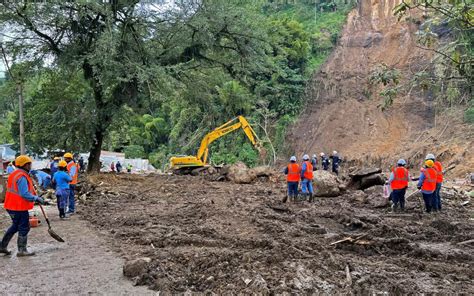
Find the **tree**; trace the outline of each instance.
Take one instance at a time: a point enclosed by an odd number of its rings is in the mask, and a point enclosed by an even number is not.
[[[10,41],[6,42],[14,55],[23,60],[39,59],[43,61],[55,61],[48,67],[61,67],[71,71],[78,71],[89,85],[94,108],[91,113],[90,126],[92,133],[88,171],[99,171],[100,167],[99,159],[102,146],[107,132],[113,121],[113,115],[119,113],[123,105],[140,109],[141,102],[149,98],[153,87],[160,88],[163,81],[173,78],[179,80],[185,78],[188,69],[221,67],[234,78],[246,76],[246,68],[241,66],[262,54],[263,46],[257,23],[245,23],[246,19],[238,3],[213,2],[209,1],[197,2],[187,2],[168,11],[164,11],[153,4],[142,6],[138,0],[83,1],[71,1],[53,0],[44,3],[4,1],[0,3],[0,24],[9,28]]]

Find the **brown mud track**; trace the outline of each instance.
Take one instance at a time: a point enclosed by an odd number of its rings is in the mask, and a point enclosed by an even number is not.
[[[198,177],[184,176],[163,176],[101,175],[90,181],[95,188],[85,185],[83,189],[91,194],[80,207],[80,214],[103,232],[108,232],[108,242],[128,260],[145,257],[152,259],[135,268],[134,283],[167,293],[191,291],[220,293],[229,292],[252,293],[381,293],[405,294],[409,293],[474,294],[472,244],[457,244],[473,238],[472,206],[459,207],[460,200],[445,202],[444,213],[420,215],[416,199],[409,200],[407,213],[390,215],[387,209],[374,208],[352,201],[349,195],[333,198],[317,198],[316,203],[280,204],[286,184],[265,182],[251,185],[238,185],[226,182],[210,182]],[[349,237],[360,239],[334,244],[330,244]]]

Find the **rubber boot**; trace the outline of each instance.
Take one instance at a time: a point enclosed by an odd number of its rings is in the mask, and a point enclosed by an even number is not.
[[[15,234],[7,233],[6,233],[3,238],[0,244],[0,254],[10,255],[12,253],[7,248],[10,241],[14,235]]]
[[[285,195],[282,201],[283,203],[287,203],[286,202],[288,198],[288,195]],[[290,197],[290,202],[291,200],[291,195]]]
[[[29,252],[27,249],[27,236],[20,236],[19,234],[17,244],[18,242],[18,251],[17,255],[18,257],[31,256],[35,255],[35,252]]]
[[[314,198],[313,194],[310,193],[309,196],[309,201],[310,203],[314,202]]]

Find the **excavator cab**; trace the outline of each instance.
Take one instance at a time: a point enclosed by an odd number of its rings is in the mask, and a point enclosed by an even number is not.
[[[235,118],[218,127],[209,133],[202,139],[200,147],[196,156],[175,156],[170,158],[170,169],[174,171],[181,170],[191,170],[210,166],[207,162],[209,145],[214,141],[227,134],[241,128],[254,146],[261,154],[263,148],[259,139],[255,132],[246,119],[242,115]]]

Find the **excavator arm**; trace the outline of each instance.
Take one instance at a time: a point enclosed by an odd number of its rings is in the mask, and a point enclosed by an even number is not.
[[[252,144],[260,151],[261,147],[260,141],[258,137],[255,132],[246,119],[242,116],[239,116],[231,120],[216,128],[205,136],[202,140],[197,155],[195,156],[172,157],[170,160],[172,169],[199,167],[205,166],[207,163],[209,145],[216,140],[225,135],[238,129],[242,128],[244,132],[249,139]]]

